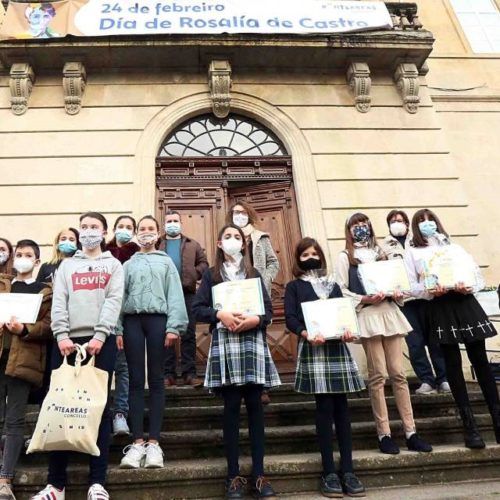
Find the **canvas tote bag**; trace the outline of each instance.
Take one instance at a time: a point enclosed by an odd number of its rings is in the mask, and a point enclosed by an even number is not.
[[[99,456],[100,452],[96,444],[102,415],[108,398],[108,373],[95,367],[95,356],[92,356],[86,365],[81,364],[87,358],[86,345],[81,346],[75,343],[77,350],[75,366],[69,365],[65,356],[61,366],[52,372],[49,391],[43,403],[32,439],[29,446],[27,453],[42,451],[74,451]]]

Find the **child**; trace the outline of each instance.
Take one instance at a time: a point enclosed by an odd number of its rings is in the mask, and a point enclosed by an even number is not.
[[[131,434],[127,421],[129,410],[129,376],[127,363],[124,350],[118,350],[115,367],[115,388],[112,411],[113,417],[113,434],[116,436]],[[114,234],[113,239],[106,244],[106,249],[123,264],[127,261],[139,250],[139,246],[132,240],[137,229],[137,225],[135,219],[128,215],[120,215],[115,221],[113,228]]]
[[[464,345],[491,414],[497,443],[500,443],[500,408],[498,392],[487,356],[485,345],[485,339],[496,335],[496,331],[473,294],[483,288],[484,282],[478,267],[464,250],[456,244],[452,244],[456,251],[462,253],[475,269],[477,285],[472,288],[465,287],[463,283],[457,283],[454,289],[448,290],[439,285],[431,292],[426,290],[423,283],[424,273],[423,263],[431,257],[441,247],[451,245],[448,236],[436,214],[428,209],[417,210],[412,219],[413,245],[405,257],[414,296],[430,300],[427,315],[431,342],[439,344],[443,353],[448,381],[463,422],[465,446],[469,448],[484,448],[485,444],[478,431],[470,403],[462,367],[462,359],[460,351],[460,343]]]
[[[309,394],[314,394],[316,402],[316,431],[322,459],[323,473],[320,482],[320,490],[323,495],[329,497],[342,497],[344,492],[350,496],[364,496],[365,489],[353,472],[351,426],[347,397],[347,393],[359,392],[364,388],[364,384],[358,372],[357,366],[344,342],[349,342],[354,339],[350,332],[345,333],[342,340],[325,340],[320,334],[314,339],[308,340],[308,335],[301,306],[303,302],[319,300],[310,281],[310,270],[321,270],[325,275],[327,266],[325,257],[322,249],[316,240],[305,237],[296,245],[293,272],[296,279],[287,284],[285,294],[285,314],[287,328],[300,337],[299,341],[295,387],[296,391]],[[333,456],[333,422],[334,422],[341,457],[340,480],[335,471]],[[343,297],[339,287],[336,283],[329,297]]]
[[[53,248],[51,261],[43,263],[37,276],[37,281],[43,283],[52,283],[54,278],[55,273],[63,259],[73,256],[77,250],[81,248],[79,241],[79,231],[70,227],[60,231],[55,238]]]
[[[63,260],[55,276],[51,327],[58,347],[52,350],[51,369],[59,368],[65,357],[75,352],[75,343],[83,344],[88,343],[87,351],[91,356],[95,355],[95,366],[109,373],[108,392],[110,388],[115,362],[117,345],[115,330],[120,311],[123,292],[123,270],[119,261],[108,252],[103,252],[104,240],[107,230],[107,221],[102,214],[95,212],[88,212],[80,216],[80,241],[83,250],[76,252],[74,256]],[[88,500],[107,500],[109,496],[104,487],[108,465],[109,443],[111,432],[110,405],[106,405],[102,417],[97,440],[100,456],[89,456],[90,466]],[[49,453],[48,485],[31,499],[35,500],[64,500],[69,452],[65,451],[54,451]]]
[[[0,274],[5,274],[10,275],[12,272],[13,248],[9,240],[4,238],[0,238]]]
[[[120,468],[138,468],[144,463],[144,468],[160,468],[164,466],[163,455],[159,442],[165,405],[164,369],[166,352],[165,348],[174,345],[179,335],[185,331],[188,321],[179,275],[171,258],[162,251],[155,250],[160,234],[158,222],[151,216],[145,216],[139,222],[137,229],[137,240],[142,249],[124,264],[125,288],[121,317],[122,326],[118,330],[119,350],[124,346],[129,372],[129,389],[130,421],[134,443],[125,449],[125,455],[121,461]],[[144,436],[145,363],[146,350],[149,394],[149,441],[145,443]]]
[[[357,212],[347,219],[345,226],[346,248],[339,255],[337,266],[337,279],[344,295],[352,298],[356,306],[361,335],[361,341],[366,354],[369,379],[368,383],[372,408],[376,424],[380,452],[388,454],[398,454],[400,450],[391,436],[387,406],[384,389],[386,370],[391,381],[397,408],[403,423],[407,446],[410,451],[430,452],[433,448],[417,435],[415,425],[407,380],[403,368],[403,356],[402,339],[412,328],[394,301],[402,302],[402,295],[395,293],[393,298],[388,298],[382,293],[368,296],[358,275],[358,264],[386,259],[378,245],[368,216]]]
[[[205,382],[205,386],[222,395],[224,401],[223,432],[228,470],[226,485],[226,498],[236,499],[244,497],[244,487],[246,480],[240,476],[238,457],[240,409],[242,397],[244,398],[248,416],[249,433],[252,453],[252,487],[254,495],[258,498],[275,498],[275,494],[269,482],[264,478],[264,419],[261,395],[264,387],[269,388],[281,384],[266,341],[266,327],[271,322],[272,312],[271,302],[259,273],[249,264],[246,253],[245,237],[240,227],[230,224],[223,227],[218,236],[215,266],[205,271],[193,305],[193,312],[199,322],[209,323],[212,339],[208,357]],[[237,311],[229,312],[215,309],[212,302],[212,287],[225,281],[243,280],[260,277],[265,310],[264,316],[246,316]]]
[[[36,282],[33,276],[33,269],[39,265],[40,250],[38,244],[31,240],[20,240],[16,246],[14,264],[17,273],[15,278],[4,276],[0,277],[0,293],[19,293],[42,294],[42,302],[37,321],[33,324],[22,324],[14,317],[8,322],[0,325],[1,352],[0,363],[0,413],[5,416],[5,433],[6,437],[3,454],[3,461],[0,473],[0,498],[16,499],[10,487],[24,442],[24,423],[29,394],[33,387],[38,387],[42,385],[46,361],[46,340],[51,335],[50,326],[50,312],[52,297],[52,286]]]

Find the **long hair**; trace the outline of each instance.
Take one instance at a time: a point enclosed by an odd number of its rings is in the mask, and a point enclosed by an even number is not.
[[[77,249],[82,249],[79,240],[79,232],[77,229],[70,227],[60,230],[55,238],[53,243],[53,247],[52,254],[49,264],[53,264],[56,265],[60,263],[64,258],[64,254],[60,251],[58,247],[59,239],[64,231],[68,231],[72,232],[76,238],[76,243]]]
[[[256,278],[256,272],[249,260],[245,238],[243,231],[237,226],[233,224],[227,224],[222,227],[218,234],[217,241],[222,241],[223,233],[229,228],[237,229],[242,239],[242,248],[241,252],[243,257],[243,261],[245,272],[247,278]],[[214,267],[212,269],[212,278],[215,283],[221,283],[223,280],[221,271],[225,260],[223,249],[217,246],[216,250]]]
[[[143,220],[151,220],[155,223],[157,230],[158,234],[158,238],[155,244],[155,249],[158,250],[160,246],[161,242],[160,226],[158,221],[154,216],[150,215],[145,215],[137,222],[137,226],[136,231],[137,232],[140,225]]]
[[[79,222],[81,223],[83,219],[89,217],[89,218],[93,218],[99,220],[102,224],[105,231],[109,230],[108,229],[108,224],[106,219],[104,215],[98,212],[97,212],[90,211],[83,214],[79,217]],[[105,238],[104,237],[100,245],[101,251],[105,252],[106,246]]]
[[[14,255],[13,247],[10,241],[4,238],[0,237],[0,241],[2,241],[7,246],[9,253],[9,258],[4,264],[0,265],[0,273],[9,274],[13,273],[12,272],[12,268]]]
[[[128,215],[120,215],[115,221],[113,227],[113,231],[115,232],[117,227],[121,220],[128,219],[132,221],[133,231],[133,233],[135,233],[137,229],[137,224],[135,220],[132,216]],[[116,238],[115,234],[112,239],[108,242],[108,246],[115,247],[117,246]]]
[[[292,268],[292,272],[294,276],[298,278],[307,272],[300,267],[300,257],[303,252],[310,247],[314,248],[320,258],[321,268],[325,270],[327,269],[327,264],[325,256],[323,251],[320,245],[315,238],[308,237],[303,237],[297,244],[295,248],[294,255],[294,260]]]
[[[345,233],[346,243],[345,248],[348,258],[350,264],[356,266],[361,262],[354,257],[355,246],[354,245],[355,241],[351,233],[351,228],[358,223],[366,223],[370,230],[371,235],[368,241],[367,247],[378,251],[378,245],[371,221],[366,214],[358,212],[350,216],[345,223]],[[378,256],[376,260],[381,260]]]
[[[255,209],[248,203],[244,201],[237,201],[231,205],[226,215],[226,224],[233,225],[233,211],[235,207],[239,205],[244,208],[248,215],[248,219],[249,219],[248,223],[254,226],[258,225],[258,215]]]
[[[413,236],[412,240],[414,247],[424,247],[428,245],[428,241],[422,234],[419,227],[419,223],[425,220],[426,216],[431,220],[435,222],[439,233],[445,235],[448,239],[449,235],[445,230],[440,220],[436,214],[431,210],[427,208],[418,210],[413,216],[411,225]]]

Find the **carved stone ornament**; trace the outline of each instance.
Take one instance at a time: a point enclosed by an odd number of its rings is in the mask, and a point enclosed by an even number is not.
[[[371,102],[371,98],[370,94],[371,86],[370,70],[368,64],[363,62],[351,62],[347,70],[347,81],[355,96],[355,104],[356,108],[359,112],[366,113],[370,110]]]
[[[230,112],[230,107],[231,101],[230,90],[232,85],[231,76],[231,67],[229,61],[225,60],[212,60],[209,67],[208,78],[209,76],[208,82],[211,95],[213,113],[218,118],[226,118]]]
[[[86,82],[86,73],[84,65],[80,62],[68,62],[64,64],[63,73],[63,80],[64,102],[66,112],[71,115],[78,114],[81,109],[83,95],[85,90]]]
[[[403,99],[403,104],[406,111],[413,114],[417,112],[420,101],[419,92],[419,73],[415,63],[400,63],[397,67],[394,75],[394,79]]]
[[[11,106],[12,112],[16,115],[22,115],[28,110],[28,101],[31,94],[35,78],[35,74],[30,64],[26,63],[15,63],[11,66],[10,73],[10,83],[9,81],[11,96]]]

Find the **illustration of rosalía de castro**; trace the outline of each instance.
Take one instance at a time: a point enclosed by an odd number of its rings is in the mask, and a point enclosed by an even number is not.
[[[28,22],[29,30],[26,34],[27,37],[40,38],[49,38],[61,36],[48,26],[56,15],[56,11],[54,7],[51,3],[37,4],[33,3],[28,5],[25,11],[25,16]]]

